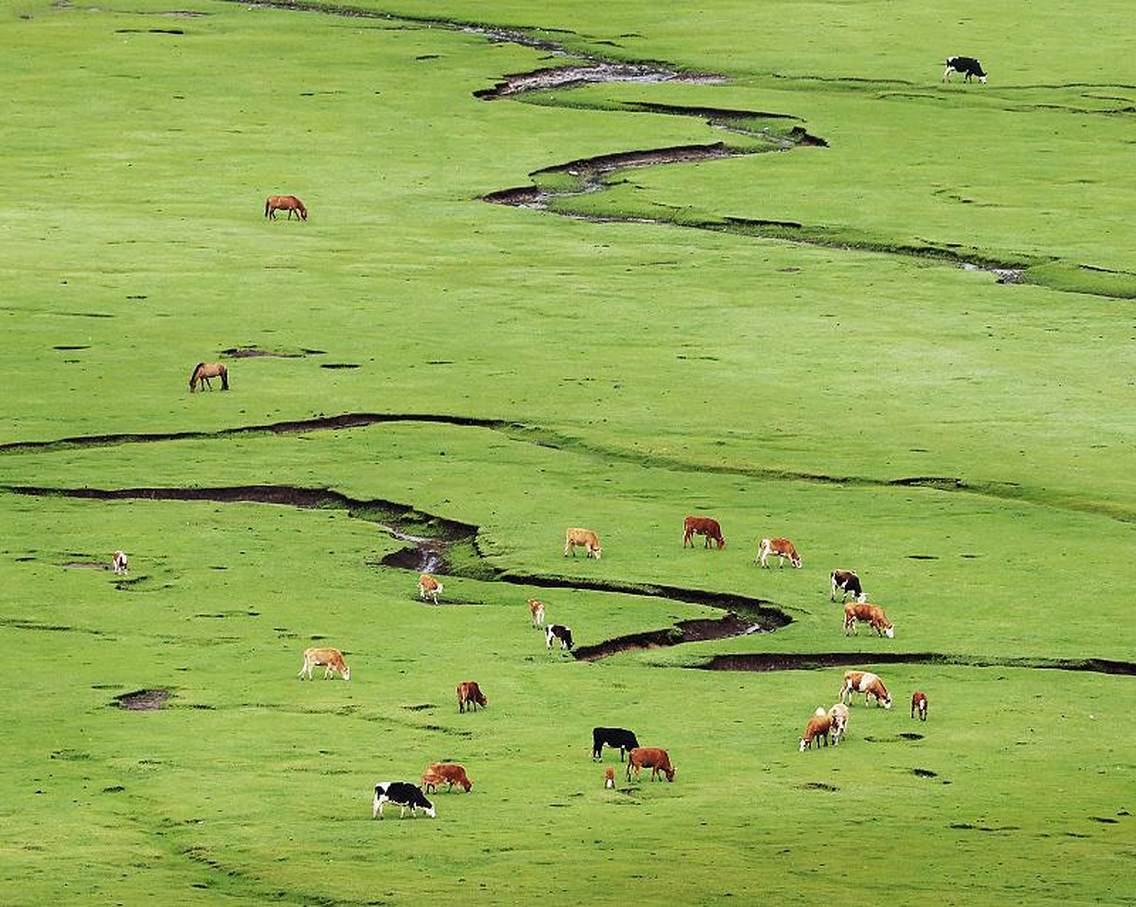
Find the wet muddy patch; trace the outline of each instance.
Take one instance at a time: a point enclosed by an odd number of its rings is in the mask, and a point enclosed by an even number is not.
[[[680,621],[670,628],[621,636],[593,645],[577,647],[572,654],[579,661],[593,661],[624,652],[663,648],[690,642],[729,638],[761,632],[763,628],[753,621],[744,619],[732,612],[719,619],[696,619]]]
[[[302,351],[296,352],[264,349],[257,346],[244,346],[242,347],[232,347],[218,351],[220,355],[233,359],[266,357],[281,358],[301,358],[306,354]]]
[[[360,364],[354,363],[323,363],[319,366],[324,369],[330,369],[334,370],[341,369],[357,369],[361,367]]]
[[[149,711],[161,709],[173,694],[168,688],[150,688],[137,690],[115,696],[111,704],[114,707],[130,711]]]
[[[1081,671],[1118,675],[1136,675],[1136,662],[1120,661],[1096,658],[1075,659],[990,657],[975,655],[921,652],[881,652],[806,653],[802,654],[776,653],[746,653],[715,656],[692,668],[702,670],[749,671],[756,672],[787,670],[818,670],[833,667],[855,667],[861,665],[910,663],[914,664],[951,665],[982,668],[999,667],[1052,670]]]
[[[821,782],[808,782],[803,784],[799,785],[799,789],[806,790],[816,790],[828,792],[835,792],[839,791],[839,787],[832,784]]]
[[[916,767],[911,769],[911,773],[917,777],[924,778],[933,778],[938,777],[938,773],[931,770]]]

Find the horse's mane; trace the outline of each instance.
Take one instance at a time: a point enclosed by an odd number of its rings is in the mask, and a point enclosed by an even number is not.
[[[192,381],[194,377],[197,373],[205,364],[204,362],[199,362],[194,368],[191,373],[190,380]]]

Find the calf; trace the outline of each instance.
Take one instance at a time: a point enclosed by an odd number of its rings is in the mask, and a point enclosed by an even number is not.
[[[482,693],[476,681],[466,681],[458,684],[457,689],[457,694],[459,705],[459,713],[465,713],[467,705],[474,712],[478,706],[487,707],[487,699]]]
[[[844,605],[844,627],[845,635],[857,631],[857,621],[867,622],[879,635],[894,639],[894,628],[892,624],[887,618],[883,609],[876,605],[850,602]]]
[[[694,548],[693,535],[702,534],[705,538],[704,547],[709,547],[712,540],[716,542],[719,550],[726,545],[718,521],[712,518],[705,517],[685,516],[684,525],[683,548],[689,543]]]
[[[840,691],[840,699],[842,703],[847,699],[850,704],[854,693],[863,693],[865,705],[867,705],[869,695],[874,696],[878,704],[887,709],[892,708],[892,700],[886,688],[878,676],[869,672],[849,671],[844,674],[843,684]]]
[[[803,752],[812,746],[814,739],[817,743],[817,748],[821,747],[819,741],[823,740],[825,746],[828,746],[830,732],[832,728],[833,718],[821,708],[817,713],[810,717],[799,745],[799,752]]]
[[[432,576],[428,574],[421,574],[418,585],[420,599],[424,601],[429,597],[432,599],[434,604],[438,605],[438,596],[445,587]]]
[[[754,561],[756,564],[760,560],[761,567],[767,567],[767,560],[770,554],[778,556],[779,568],[783,567],[784,561],[787,557],[794,568],[802,567],[802,561],[791,541],[782,537],[761,539]]]
[[[412,818],[416,817],[416,811],[421,808],[429,818],[436,818],[436,808],[424,795],[418,786],[406,781],[391,781],[376,783],[373,804],[373,818],[383,819],[383,809],[386,803],[390,802],[400,807],[400,818],[404,818],[407,808],[411,811]]]
[[[551,650],[554,638],[560,640],[560,647],[562,651],[565,649],[571,651],[573,644],[572,634],[571,629],[563,625],[555,624],[551,624],[546,629],[546,640],[547,648]]]
[[[128,559],[126,553],[120,550],[116,550],[113,554],[112,559],[112,566],[114,574],[119,575],[126,575],[128,567]]]
[[[593,731],[593,746],[592,757],[594,761],[602,758],[602,749],[605,744],[610,747],[619,749],[621,762],[623,761],[624,753],[639,746],[636,736],[632,731],[621,728],[595,727]]]
[[[927,716],[928,702],[926,695],[922,691],[917,691],[912,695],[911,706],[911,718],[915,717],[916,712],[918,712],[920,719],[925,721]]]
[[[665,775],[667,782],[673,782],[675,770],[670,762],[668,753],[664,749],[651,747],[635,747],[629,753],[627,768],[627,780],[631,781],[631,773],[634,768],[636,780],[639,780],[641,769],[645,767],[651,768],[651,781],[656,780],[659,771]]]
[[[848,706],[842,703],[837,703],[827,712],[832,720],[832,726],[831,737],[833,746],[838,745],[846,732],[850,714]]]
[[[842,605],[846,600],[848,595],[852,594],[855,599],[860,602],[866,601],[866,596],[862,589],[859,577],[855,572],[844,570],[835,570],[830,574],[831,588],[830,601],[835,601],[835,594],[838,589],[842,591]]]
[[[345,663],[341,651],[335,648],[323,648],[313,647],[305,650],[303,654],[304,662],[298,676],[301,680],[306,676],[308,680],[312,680],[312,669],[316,666],[325,666],[324,680],[331,678],[335,672],[339,673],[345,681],[350,681],[350,669]]]
[[[614,789],[615,785],[614,770],[610,766],[605,769],[604,779],[604,785],[605,789]]]
[[[970,82],[973,76],[977,76],[980,82],[985,84],[987,80],[987,75],[983,70],[979,61],[974,58],[963,56],[952,56],[947,58],[942,81],[949,82],[950,73],[955,72],[964,74],[964,81]]]
[[[542,601],[533,599],[528,601],[533,627],[538,629],[544,624],[545,618],[545,606]]]
[[[436,790],[437,785],[444,782],[448,785],[447,790],[451,792],[455,783],[461,785],[467,793],[472,789],[472,782],[468,777],[463,766],[456,763],[433,763],[423,772],[422,783],[427,793]]]
[[[599,560],[602,555],[602,549],[597,535],[592,529],[570,528],[566,532],[566,542],[564,552],[565,558],[570,554],[575,557],[575,547],[586,547],[586,557],[593,557]]]

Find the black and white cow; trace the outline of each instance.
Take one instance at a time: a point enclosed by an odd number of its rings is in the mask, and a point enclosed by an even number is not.
[[[983,70],[979,61],[974,58],[963,56],[952,56],[947,58],[943,81],[949,82],[949,77],[952,72],[964,73],[965,81],[970,82],[973,76],[977,76],[980,82],[985,84],[987,80],[987,75]]]
[[[845,602],[849,594],[853,595],[855,600],[862,603],[866,601],[866,596],[862,589],[859,577],[855,572],[844,570],[834,570],[830,575],[831,587],[830,601],[835,601],[835,594],[837,590],[843,591],[841,603]]]
[[[557,624],[551,624],[546,629],[546,640],[547,648],[551,649],[554,638],[559,640],[561,650],[568,649],[570,652],[573,647],[573,641],[571,629],[566,626]]]
[[[636,736],[632,731],[621,728],[595,727],[593,731],[593,760],[602,759],[602,748],[605,744],[612,748],[618,748],[620,752],[620,760],[623,761],[625,752],[629,751],[639,746]]]
[[[390,802],[400,807],[400,818],[404,817],[407,808],[410,809],[412,817],[416,817],[416,811],[421,808],[429,818],[436,818],[436,809],[417,785],[403,780],[376,783],[373,804],[373,818],[382,818],[384,804]]]

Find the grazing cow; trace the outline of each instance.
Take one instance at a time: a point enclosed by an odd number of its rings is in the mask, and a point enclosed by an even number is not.
[[[615,786],[614,769],[610,766],[605,769],[604,779],[604,785],[605,789],[614,789]]]
[[[837,703],[829,710],[828,714],[832,720],[831,740],[833,746],[838,745],[846,732],[850,714],[848,706],[842,703]]]
[[[942,81],[949,82],[949,77],[952,72],[964,74],[964,81],[970,82],[973,76],[977,76],[980,82],[985,84],[987,80],[987,75],[983,70],[978,60],[974,58],[963,56],[952,56],[947,58]]]
[[[113,554],[112,559],[112,565],[114,574],[119,575],[126,575],[128,568],[128,559],[126,553],[120,550],[116,550]]]
[[[528,601],[533,627],[538,629],[544,624],[545,618],[545,604],[539,600],[534,599]]]
[[[626,752],[639,746],[636,736],[632,731],[621,728],[595,727],[593,731],[593,748],[592,757],[594,761],[602,758],[602,749],[605,744],[610,747],[619,749],[621,763]]]
[[[683,548],[689,543],[690,547],[694,548],[693,535],[702,534],[705,538],[704,547],[709,548],[712,540],[716,542],[719,550],[726,545],[718,520],[706,517],[685,516],[684,525]]]
[[[305,650],[303,654],[304,662],[298,676],[301,680],[306,676],[308,680],[312,680],[312,669],[316,666],[325,666],[324,680],[331,678],[335,672],[339,673],[346,682],[350,680],[350,669],[345,663],[341,651],[335,648],[327,648],[313,647]]]
[[[670,762],[668,753],[664,749],[651,747],[635,747],[629,753],[627,768],[627,780],[631,781],[631,773],[634,768],[636,780],[639,780],[641,769],[645,767],[651,768],[651,781],[656,780],[660,771],[665,775],[667,782],[673,782],[675,770]]]
[[[754,561],[756,564],[760,560],[761,567],[767,567],[767,560],[770,554],[778,556],[779,568],[783,567],[784,559],[788,558],[793,568],[799,568],[803,565],[801,559],[791,541],[782,537],[776,538],[763,538],[760,542],[757,554],[755,556]]]
[[[842,604],[846,601],[849,594],[853,595],[854,599],[860,602],[866,602],[866,596],[862,589],[859,577],[855,572],[844,570],[834,570],[830,575],[831,587],[830,601],[835,601],[835,594],[838,589],[842,591]]]
[[[432,576],[428,574],[421,574],[418,587],[420,599],[425,601],[428,597],[432,599],[434,604],[438,605],[438,595],[444,590],[444,586],[440,583]]]
[[[575,547],[586,547],[586,557],[593,557],[599,560],[602,555],[602,549],[597,535],[593,530],[580,528],[569,528],[566,532],[566,542],[564,552],[565,558],[570,554],[575,557]]]
[[[487,699],[482,693],[476,681],[466,681],[458,684],[457,689],[457,694],[459,705],[459,713],[465,713],[467,705],[474,712],[478,706],[487,707]]]
[[[422,809],[429,818],[436,818],[436,808],[425,796],[418,786],[406,781],[390,781],[376,783],[373,804],[373,818],[383,819],[383,809],[386,803],[390,802],[400,807],[400,818],[404,818],[407,808],[411,811],[412,818],[416,817],[417,810]]]
[[[849,602],[844,605],[844,626],[845,636],[854,631],[858,634],[857,625],[858,621],[869,623],[876,630],[879,635],[894,638],[894,626],[887,618],[883,609],[875,605],[856,602]]]
[[[427,793],[436,788],[439,783],[447,783],[447,790],[451,792],[455,783],[460,784],[467,793],[472,789],[472,782],[468,777],[463,766],[456,763],[432,763],[425,771],[422,777],[422,783]]]
[[[814,739],[817,743],[817,748],[821,747],[819,741],[823,740],[825,747],[829,745],[829,736],[833,723],[833,718],[820,707],[815,714],[811,716],[807,724],[803,735],[800,740],[799,751],[802,752],[811,747]]]
[[[878,676],[869,672],[849,671],[844,674],[843,684],[840,691],[840,700],[842,704],[847,699],[850,705],[854,693],[864,693],[864,704],[867,705],[869,695],[874,696],[878,704],[887,709],[892,708],[892,700],[886,688]]]
[[[911,706],[911,718],[915,717],[916,712],[918,712],[920,719],[925,721],[927,716],[928,702],[926,695],[922,691],[917,691],[912,695]]]
[[[563,625],[555,624],[551,624],[546,629],[546,640],[547,648],[551,650],[554,638],[560,640],[560,649],[570,651],[573,647],[573,642],[571,629]]]

